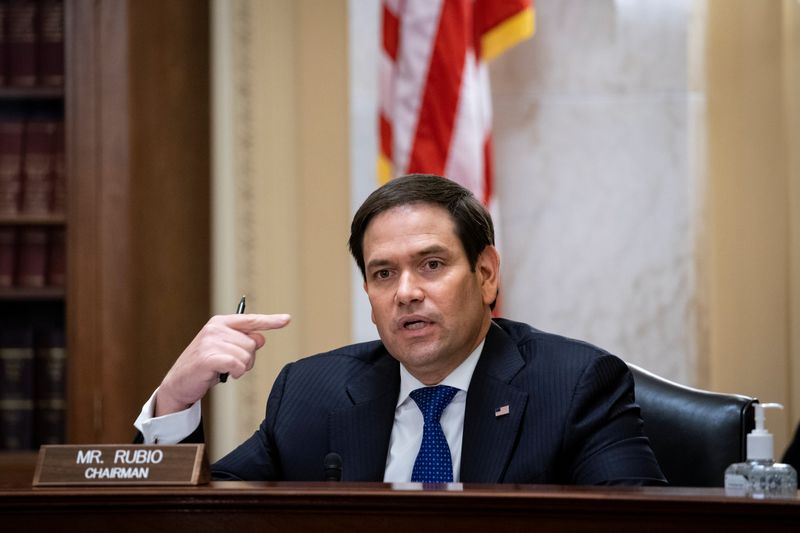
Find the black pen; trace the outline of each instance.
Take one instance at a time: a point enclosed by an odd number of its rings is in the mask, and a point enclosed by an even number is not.
[[[246,302],[245,296],[243,295],[240,300],[237,307],[235,314],[244,314],[245,310]],[[220,383],[224,383],[227,381],[229,373],[220,373],[219,378]]]

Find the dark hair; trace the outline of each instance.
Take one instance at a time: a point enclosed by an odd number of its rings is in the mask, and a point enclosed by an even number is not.
[[[485,247],[494,244],[494,230],[491,218],[487,210],[474,196],[469,190],[454,182],[440,176],[425,174],[413,174],[394,179],[372,192],[360,207],[352,219],[349,248],[364,278],[366,278],[363,244],[364,235],[371,220],[380,213],[399,206],[416,203],[428,203],[442,206],[448,211],[455,225],[457,234],[464,248],[470,267],[474,271],[478,257]]]

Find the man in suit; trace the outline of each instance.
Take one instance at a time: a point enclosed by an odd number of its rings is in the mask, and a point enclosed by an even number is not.
[[[375,191],[358,210],[351,225],[350,249],[361,271],[381,341],[348,346],[289,364],[281,372],[268,399],[266,417],[254,435],[212,467],[215,477],[224,479],[321,480],[325,456],[334,451],[341,457],[343,480],[380,481],[595,484],[663,484],[664,478],[644,436],[630,372],[621,360],[588,344],[541,332],[525,324],[491,317],[498,291],[499,259],[490,215],[468,190],[437,175],[413,175],[394,180]],[[224,371],[237,379],[252,367],[256,350],[265,343],[261,331],[286,326],[287,315],[231,315],[212,318],[175,363],[135,423],[146,443],[202,440],[198,402]]]

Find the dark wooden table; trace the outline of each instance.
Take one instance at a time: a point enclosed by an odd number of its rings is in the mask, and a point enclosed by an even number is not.
[[[36,489],[29,487],[0,487],[0,523],[6,532],[55,531],[110,531],[114,533],[154,531],[195,531],[234,532],[251,531],[366,531],[382,533],[397,531],[408,533],[436,529],[449,532],[476,531],[495,533],[502,531],[612,531],[616,532],[669,531],[800,531],[800,499],[760,501],[726,497],[721,489],[655,488],[607,489],[595,487],[453,485],[423,488],[417,484],[408,485],[324,483],[214,482],[203,487],[82,488]]]

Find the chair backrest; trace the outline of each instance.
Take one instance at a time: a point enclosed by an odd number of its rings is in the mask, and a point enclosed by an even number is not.
[[[649,438],[652,449],[669,483],[674,486],[719,487],[724,485],[724,470],[732,463],[744,461],[746,457],[746,435],[754,428],[754,410],[752,406],[756,399],[740,395],[715,393],[692,388],[664,379],[634,365],[628,364],[634,376],[636,401],[641,407],[645,435]]]

